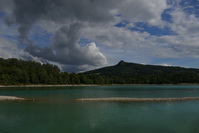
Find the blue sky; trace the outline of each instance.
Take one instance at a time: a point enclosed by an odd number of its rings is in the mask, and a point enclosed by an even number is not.
[[[150,34],[150,35],[159,36],[170,35],[174,35],[175,33],[176,32],[172,31],[170,27],[164,26],[166,27],[161,27],[150,25],[146,23],[142,22],[138,22],[133,24],[135,24],[135,26],[133,27],[129,27],[127,28],[131,31],[144,32],[146,32]],[[127,26],[129,24],[127,20],[126,22],[125,20],[115,25],[116,27],[123,28]],[[168,21],[168,19],[165,20]]]
[[[5,58],[18,58],[26,60],[32,60],[42,62],[48,62],[58,65],[63,71],[74,72],[78,72],[97,68],[109,65],[115,65],[121,60],[138,63],[157,65],[179,66],[186,67],[199,68],[199,0],[114,0],[106,0],[96,1],[85,0],[79,1],[67,0],[51,1],[19,0],[11,0],[0,2],[0,57]]]

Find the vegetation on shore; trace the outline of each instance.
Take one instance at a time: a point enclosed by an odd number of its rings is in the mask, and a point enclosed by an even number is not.
[[[50,64],[42,64],[37,62],[29,61],[25,61],[13,58],[9,59],[4,59],[0,58],[0,85],[24,85],[22,84],[30,85],[34,85],[41,84],[45,85],[68,84],[126,84],[168,84],[191,83],[199,83],[199,69],[190,69],[178,67],[166,67],[160,66],[144,65],[132,63],[128,63],[121,60],[117,65],[103,68],[82,73],[77,74],[73,73],[62,72],[57,66]]]

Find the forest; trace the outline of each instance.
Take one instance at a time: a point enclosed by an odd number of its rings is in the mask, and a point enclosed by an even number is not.
[[[58,66],[50,64],[42,64],[38,62],[28,61],[13,58],[7,59],[0,58],[0,84],[3,85],[58,85],[65,84],[69,85],[80,84],[174,84],[187,83],[191,84],[195,83],[199,83],[199,69],[191,69],[179,67],[168,67],[148,65],[144,65],[132,63],[128,63],[121,60],[117,65],[113,66],[106,67],[82,73],[72,73],[62,72]]]

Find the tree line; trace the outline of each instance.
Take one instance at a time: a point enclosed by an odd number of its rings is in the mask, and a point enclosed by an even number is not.
[[[103,84],[103,78],[105,77],[100,76],[88,75],[84,74],[80,74],[63,72],[60,70],[58,66],[50,64],[43,64],[36,62],[30,61],[26,61],[19,59],[12,58],[8,59],[4,59],[0,58],[0,84],[3,85],[14,85],[33,84],[50,84],[54,85],[59,84]]]
[[[103,74],[99,72],[97,73],[72,73],[62,72],[59,68],[58,66],[50,64],[43,64],[36,62],[30,61],[26,61],[18,59],[13,58],[9,59],[4,59],[0,58],[0,84],[3,85],[8,85],[39,84],[49,85],[64,84],[167,84],[190,83],[199,83],[199,73],[192,73],[184,71],[185,72],[169,73],[143,73],[139,74],[134,72],[135,73],[129,73],[129,71],[123,72],[125,73],[120,72],[115,74],[113,73],[107,73],[111,71],[109,70]],[[113,71],[117,71],[118,70],[114,70],[112,67]]]

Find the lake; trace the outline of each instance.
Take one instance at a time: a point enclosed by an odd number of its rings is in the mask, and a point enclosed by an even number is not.
[[[1,88],[0,95],[5,95],[39,99],[36,101],[0,101],[0,133],[199,133],[199,101],[195,101],[151,102],[77,102],[73,99],[82,98],[95,98],[118,97],[152,98],[187,97],[199,97],[199,85],[153,85],[149,86],[94,86],[50,87],[27,87]]]

